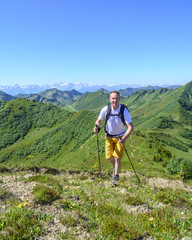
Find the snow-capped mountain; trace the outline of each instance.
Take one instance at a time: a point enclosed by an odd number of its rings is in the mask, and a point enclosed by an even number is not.
[[[45,85],[41,86],[37,85],[30,85],[20,86],[17,84],[13,86],[0,86],[0,91],[2,91],[13,96],[17,95],[18,94],[28,94],[39,93],[48,89],[52,89],[55,88],[59,90],[68,91],[72,90],[73,89],[78,91],[82,93],[89,92],[93,92],[98,90],[102,88],[107,90],[110,91],[123,89],[130,88],[138,88],[142,86],[136,85],[123,84],[111,85],[99,85],[89,86],[88,84],[84,83],[67,83],[59,82],[61,83],[56,83],[52,85]],[[174,86],[174,88],[175,88],[179,86]]]
[[[59,82],[61,83],[56,83],[52,85],[45,85],[41,86],[37,85],[28,85],[20,86],[17,84],[13,86],[0,86],[0,91],[2,91],[6,93],[11,95],[24,94],[28,94],[39,93],[48,89],[57,88],[58,90],[69,91],[73,89],[74,89],[82,93],[89,92],[91,92],[99,90],[101,88],[103,88],[110,91],[112,90],[124,88],[129,87],[131,86],[126,84],[122,85],[113,85],[115,86],[101,85],[89,86],[88,84],[84,83],[65,83]]]

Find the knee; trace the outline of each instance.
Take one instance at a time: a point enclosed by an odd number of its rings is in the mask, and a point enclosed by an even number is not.
[[[112,157],[113,158],[108,158],[108,160],[112,163],[114,163],[114,158]]]
[[[115,158],[115,162],[120,163],[121,163],[121,159],[117,158]]]

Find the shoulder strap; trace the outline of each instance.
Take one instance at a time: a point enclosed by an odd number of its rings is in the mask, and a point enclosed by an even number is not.
[[[106,117],[106,123],[108,121],[111,111],[111,104],[109,102],[108,105]]]
[[[125,122],[124,113],[125,106],[126,105],[122,104],[120,109],[119,116],[119,117],[125,126]]]
[[[111,110],[111,104],[109,103],[108,102],[107,111],[105,122],[105,125],[104,128],[106,132],[106,124],[109,118]]]
[[[119,117],[120,117],[122,122],[123,122],[124,125],[126,125],[124,115],[124,110],[125,108],[129,111],[127,107],[123,104],[122,103],[120,110]]]

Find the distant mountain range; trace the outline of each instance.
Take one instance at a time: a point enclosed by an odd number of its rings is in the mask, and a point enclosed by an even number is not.
[[[56,88],[51,88],[53,89],[48,89],[39,93],[23,94],[18,94],[14,96],[8,94],[2,91],[0,91],[0,101],[9,101],[18,98],[24,98],[34,102],[39,102],[43,103],[52,104],[70,111],[77,111],[81,109],[93,110],[96,112],[98,112],[101,105],[103,106],[108,103],[109,93],[110,91],[107,90],[103,88],[100,88],[99,90],[92,92],[88,92],[82,93],[73,89],[69,91],[66,91],[60,90]],[[168,90],[168,88],[164,88],[149,86],[146,87],[121,89],[119,90],[121,98],[128,97],[129,97],[135,93],[144,91],[146,92],[150,90],[151,91],[156,91],[160,89]]]
[[[68,91],[73,90],[73,89],[82,93],[89,92],[93,92],[98,90],[102,88],[108,91],[119,90],[129,88],[137,88],[138,90],[147,89],[145,90],[153,89],[158,90],[156,89],[163,88],[174,89],[181,86],[177,85],[169,86],[168,85],[160,86],[150,86],[142,87],[138,85],[123,84],[111,85],[99,85],[89,86],[88,84],[84,83],[65,83],[59,82],[61,83],[56,83],[52,85],[45,85],[41,86],[37,85],[30,85],[20,86],[17,84],[13,86],[0,86],[0,91],[2,91],[13,96],[17,95],[18,94],[32,94],[36,93],[37,94],[44,91],[48,89],[52,89],[56,88],[56,89],[64,91]]]

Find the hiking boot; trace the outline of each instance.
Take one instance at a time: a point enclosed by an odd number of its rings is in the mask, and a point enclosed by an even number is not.
[[[117,186],[117,182],[119,181],[119,175],[117,175],[113,177],[113,184],[112,182],[113,186]]]

